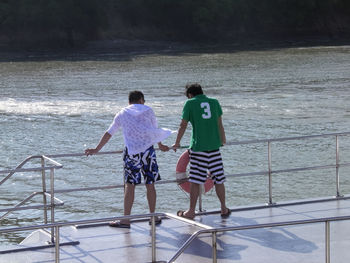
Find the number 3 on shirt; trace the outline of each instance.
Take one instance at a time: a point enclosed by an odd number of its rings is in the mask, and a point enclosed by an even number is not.
[[[210,106],[208,102],[202,102],[200,105],[203,110],[204,108],[204,114],[202,114],[202,118],[205,119],[210,119],[211,117],[211,115]]]

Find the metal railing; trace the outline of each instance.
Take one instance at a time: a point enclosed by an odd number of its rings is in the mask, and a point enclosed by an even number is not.
[[[201,235],[208,233],[212,235],[212,255],[213,263],[217,263],[217,233],[220,232],[238,231],[255,229],[276,227],[285,226],[310,224],[321,223],[325,223],[325,262],[330,263],[330,222],[350,220],[350,216],[343,216],[339,217],[318,218],[306,220],[287,221],[274,223],[257,224],[253,225],[240,226],[230,227],[210,228],[206,228],[195,232],[182,246],[175,254],[171,259],[166,262],[170,263],[174,262],[185,250],[195,239]],[[169,214],[166,215],[169,216]]]
[[[27,158],[20,164],[14,169],[10,170],[6,170],[0,171],[0,174],[9,173],[6,177],[0,181],[0,186],[15,174],[21,172],[41,172],[42,176],[42,192],[34,192],[22,201],[16,205],[12,208],[0,210],[6,212],[0,218],[0,220],[12,212],[22,210],[31,209],[35,209],[44,208],[44,223],[47,224],[48,222],[48,208],[50,208],[51,214],[51,223],[55,223],[55,206],[59,205],[63,205],[63,202],[55,197],[54,180],[55,170],[63,168],[63,165],[59,163],[45,155],[39,156],[31,156]],[[43,199],[43,205],[29,206],[23,207],[24,204],[34,198],[37,195],[42,195]],[[29,168],[21,168],[32,159],[38,159],[39,157],[41,160],[41,167]],[[50,171],[50,191],[47,193],[46,184],[46,171]],[[52,227],[51,232],[51,241],[54,242],[54,230]],[[50,199],[50,205],[47,204],[47,197],[51,198]],[[46,166],[47,161],[51,166]],[[56,200],[58,204],[54,204]]]
[[[312,170],[327,169],[334,168],[335,170],[336,192],[335,197],[341,197],[340,191],[339,168],[342,166],[350,166],[350,163],[345,163],[340,164],[339,141],[339,136],[343,136],[350,135],[350,132],[345,132],[341,133],[336,133],[317,135],[295,137],[279,138],[270,139],[254,140],[230,142],[225,145],[263,144],[267,144],[267,155],[268,157],[267,170],[263,171],[232,174],[225,175],[228,177],[236,177],[260,175],[268,175],[268,181],[269,197],[268,204],[274,205],[272,191],[272,175],[279,173],[297,172],[301,171]],[[279,142],[297,140],[302,140],[314,138],[323,138],[325,137],[334,137],[336,146],[335,157],[335,163],[321,166],[300,167],[296,168],[275,170],[272,169],[272,155],[271,144],[275,142]],[[81,157],[86,155],[83,153],[75,153],[71,154],[39,155],[27,157],[22,163],[12,170],[0,170],[0,174],[8,174],[5,178],[0,181],[0,186],[17,172],[25,172],[42,171],[42,192],[38,192],[37,194],[41,194],[46,193],[45,174],[46,169],[54,172],[55,169],[59,169],[63,167],[62,165],[54,161],[52,158],[72,157]],[[122,188],[123,185],[112,185],[107,186],[103,186],[69,189],[55,190],[54,193],[62,193],[80,191],[102,190],[105,189]],[[32,159],[41,159],[41,167],[22,169],[23,166]],[[120,154],[124,151],[114,151],[110,152],[102,152],[96,154],[98,155]],[[176,180],[164,180],[166,181],[156,182],[158,184],[162,184],[180,182]],[[45,159],[56,164],[49,167],[45,166]],[[46,204],[45,197],[43,198],[44,205]],[[29,209],[21,207],[17,209]],[[47,222],[46,218],[43,222]],[[186,146],[180,148],[187,148]]]
[[[267,167],[269,168],[265,171],[245,173],[226,175],[226,177],[248,176],[259,175],[268,175],[269,198],[268,202],[270,205],[274,204],[272,196],[272,174],[304,171],[311,170],[327,169],[334,168],[335,170],[336,192],[335,197],[341,197],[340,191],[339,168],[342,166],[350,166],[349,162],[340,164],[340,154],[339,149],[340,145],[339,141],[339,137],[342,136],[350,135],[350,132],[344,132],[342,133],[335,133],[316,135],[303,136],[295,137],[277,138],[273,139],[253,140],[232,142],[227,143],[227,145],[232,145],[255,144],[259,144],[263,143],[267,145],[267,150],[268,162]],[[272,143],[277,142],[281,142],[297,140],[302,140],[318,138],[324,138],[327,137],[335,137],[335,154],[334,158],[335,162],[334,164],[330,164],[318,166],[302,167],[288,169],[272,170],[272,152],[271,147]]]
[[[285,226],[290,226],[321,223],[325,223],[325,263],[330,263],[330,222],[350,220],[350,216],[319,218],[304,220],[287,221],[274,223],[270,223],[250,225],[243,226],[225,227],[213,228],[204,224],[168,213],[154,213],[150,214],[134,215],[128,216],[104,218],[65,222],[59,222],[34,226],[0,229],[0,233],[8,233],[32,230],[44,229],[49,228],[54,229],[55,243],[55,262],[60,263],[60,228],[70,226],[76,226],[90,224],[103,223],[115,220],[151,218],[151,232],[152,262],[157,262],[156,249],[156,236],[155,217],[164,217],[181,221],[202,228],[191,235],[187,240],[170,259],[165,262],[170,263],[175,262],[192,242],[201,235],[210,233],[212,237],[211,247],[212,245],[212,257],[213,263],[217,263],[217,233],[222,232],[227,232],[247,230],[265,228],[269,228]]]
[[[103,223],[115,220],[130,219],[134,219],[151,218],[151,232],[152,242],[151,240],[152,248],[152,262],[156,262],[156,247],[155,216],[167,216],[163,213],[154,213],[152,214],[147,214],[126,216],[118,217],[102,218],[96,219],[75,221],[65,222],[55,222],[47,224],[22,227],[9,228],[5,229],[0,229],[0,233],[10,233],[24,231],[44,229],[54,229],[52,244],[55,244],[55,262],[58,263],[60,262],[60,227],[75,226],[90,224]],[[48,244],[46,247],[51,247]],[[43,246],[40,248],[44,248],[45,246]],[[15,252],[14,251],[9,252]]]
[[[336,193],[334,198],[342,198],[340,191],[339,167],[350,166],[350,162],[346,162],[340,163],[339,141],[339,137],[350,135],[350,132],[344,132],[342,133],[336,133],[317,135],[294,137],[271,139],[255,140],[230,142],[226,145],[263,144],[267,144],[267,170],[255,172],[250,172],[226,175],[226,177],[252,176],[257,175],[268,175],[268,189],[269,195],[268,206],[279,206],[273,201],[272,184],[272,175],[278,173],[296,172],[300,171],[326,169],[335,168]],[[0,186],[2,185],[16,173],[21,172],[41,172],[42,178],[42,191],[33,193],[13,208],[7,209],[1,209],[0,212],[6,212],[0,219],[4,218],[5,216],[14,211],[29,209],[33,209],[44,208],[44,225],[16,229],[23,230],[46,228],[51,228],[51,242],[55,243],[55,236],[59,236],[59,228],[68,225],[73,222],[61,223],[55,223],[55,206],[63,205],[63,202],[55,197],[55,193],[61,193],[81,191],[100,190],[106,189],[121,188],[125,185],[113,185],[82,188],[78,188],[57,190],[54,186],[55,170],[64,167],[52,158],[71,157],[80,157],[86,155],[82,153],[75,153],[73,154],[39,155],[28,157],[14,169],[0,171],[0,174],[9,174],[0,181]],[[335,137],[335,163],[318,166],[301,167],[286,169],[272,170],[272,156],[271,143],[295,140],[303,140],[313,138],[323,138],[325,137]],[[24,207],[23,205],[35,196],[41,194],[43,197],[43,205],[31,206]],[[21,168],[32,159],[41,159],[41,166],[36,168]],[[49,192],[47,191],[46,180],[46,171],[50,171],[50,188]],[[159,184],[180,182],[176,180],[159,181]],[[123,151],[115,151],[113,152],[102,152],[97,154],[119,154]],[[48,208],[50,208],[51,214],[50,225],[48,222]],[[13,233],[16,228],[6,230]],[[102,222],[104,219],[96,219],[96,222]],[[50,162],[51,166],[46,166],[46,162]],[[231,227],[232,231],[240,229]],[[46,198],[50,198],[49,205]],[[56,244],[60,242],[56,238]],[[1,229],[0,233],[6,231]],[[224,231],[222,229],[215,232]],[[132,216],[126,218],[135,218]],[[289,222],[283,222],[284,225]],[[142,215],[144,217],[150,215]],[[172,217],[170,214],[166,216]],[[339,220],[334,219],[329,221]],[[86,223],[90,220],[84,222]],[[198,235],[202,233],[201,231]]]
[[[340,188],[339,171],[340,167],[350,166],[350,162],[344,162],[340,164],[339,141],[339,137],[342,136],[350,135],[350,132],[345,132],[341,133],[332,133],[328,134],[281,138],[254,140],[230,142],[225,145],[265,144],[267,147],[267,170],[255,172],[251,172],[232,174],[227,174],[226,177],[238,177],[249,176],[268,175],[268,189],[269,195],[268,200],[268,204],[271,205],[277,204],[273,202],[272,183],[273,185],[272,175],[275,174],[313,170],[328,169],[335,168],[336,197],[341,197]],[[271,147],[272,143],[296,140],[303,140],[315,138],[324,138],[327,137],[335,137],[335,163],[324,165],[275,170],[272,169],[272,152]],[[10,170],[0,170],[0,174],[8,174],[5,178],[0,181],[0,186],[17,172],[26,172],[41,171],[42,175],[42,192],[36,192],[32,194],[32,196],[27,198],[14,208],[10,209],[1,209],[0,212],[9,211],[9,212],[33,208],[34,209],[40,208],[38,206],[28,207],[22,207],[23,203],[27,201],[34,196],[39,194],[43,194],[43,205],[44,209],[55,206],[53,201],[48,207],[46,197],[49,196],[59,203],[55,205],[61,205],[64,203],[54,197],[54,193],[63,193],[81,191],[102,190],[120,188],[124,187],[124,185],[114,185],[78,188],[55,190],[49,194],[47,192],[45,180],[45,171],[50,170],[50,178],[54,179],[54,170],[64,167],[51,158],[78,157],[86,156],[84,153],[72,153],[70,154],[38,155],[31,156],[26,159],[14,169]],[[41,159],[41,167],[23,169],[22,167],[28,162],[34,159]],[[178,183],[185,181],[181,181],[175,180],[167,180],[156,182],[157,184]],[[120,154],[124,151],[97,152],[98,155]],[[45,166],[45,160],[46,160],[54,164],[53,166]],[[45,209],[44,216],[44,222],[47,223],[47,213]],[[53,187],[54,181],[51,182],[51,187]],[[0,218],[1,219],[6,215],[2,215]],[[187,146],[183,146],[182,148],[187,148]]]

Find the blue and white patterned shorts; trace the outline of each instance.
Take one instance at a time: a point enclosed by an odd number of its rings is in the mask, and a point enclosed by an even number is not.
[[[135,184],[141,184],[141,173],[144,178],[145,184],[152,184],[156,181],[161,180],[158,169],[158,165],[156,159],[156,154],[153,145],[145,151],[137,154],[132,155],[128,155],[127,148],[124,149],[124,154],[123,158],[124,162],[124,169],[125,183]]]

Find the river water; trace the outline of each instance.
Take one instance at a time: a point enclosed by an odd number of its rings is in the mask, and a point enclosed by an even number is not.
[[[28,156],[41,154],[81,153],[88,147],[94,147],[110,124],[116,112],[127,105],[127,97],[130,90],[141,90],[145,93],[146,104],[154,108],[160,126],[176,130],[180,122],[181,110],[186,98],[183,94],[185,84],[193,82],[201,83],[206,94],[219,100],[223,109],[223,119],[228,142],[249,140],[309,135],[350,131],[350,46],[333,47],[288,48],[275,50],[205,53],[159,54],[96,57],[89,59],[7,62],[0,62],[0,170],[13,168]],[[56,171],[55,189],[75,188],[110,185],[122,183],[122,168],[121,155],[100,155],[89,157],[56,158],[65,168]],[[122,215],[123,190],[109,190],[56,194],[65,204],[57,209],[56,220],[77,220]],[[335,173],[333,169],[291,173],[284,173],[273,177],[273,201],[335,195]],[[335,138],[307,140],[273,144],[272,152],[274,169],[333,164],[335,159]],[[267,158],[266,143],[241,146],[226,146],[222,148],[226,174],[233,174],[267,170]],[[268,201],[267,176],[245,176],[228,179],[227,185],[227,202],[229,207],[251,204],[260,204]],[[17,173],[0,187],[0,209],[7,208],[16,204],[33,192],[41,190],[41,176],[37,173]],[[157,211],[174,212],[188,207],[188,197],[174,184],[158,185]],[[11,214],[1,221],[1,226],[25,225],[44,222],[42,211],[25,210]],[[157,153],[162,179],[174,179],[176,162],[183,150],[177,152]],[[144,186],[138,186],[133,213],[148,212]],[[341,162],[350,162],[350,136],[345,136],[340,139]],[[209,210],[218,209],[218,202],[214,191],[209,191],[203,198],[203,208]],[[119,131],[102,150],[107,151],[123,149],[122,135]],[[341,189],[345,194],[349,193],[350,187],[349,169],[345,167],[341,169]],[[2,244],[17,242],[27,234],[20,233],[0,237]],[[183,146],[188,144],[190,134],[189,129],[182,140]],[[37,167],[41,162],[32,160],[26,167]],[[163,143],[170,145],[174,144],[175,134]],[[39,204],[42,198],[38,196],[28,204]]]

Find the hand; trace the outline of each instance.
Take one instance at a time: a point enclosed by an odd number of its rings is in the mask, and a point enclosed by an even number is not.
[[[169,147],[166,145],[160,144],[158,145],[160,150],[164,152],[169,151]]]
[[[90,156],[88,155],[92,155],[95,154],[99,151],[95,149],[86,149],[85,151],[85,155]]]
[[[173,144],[171,148],[176,152],[177,149],[180,148],[180,144],[174,143],[176,144]]]
[[[226,139],[225,137],[222,141],[222,145],[223,147],[226,143]]]

